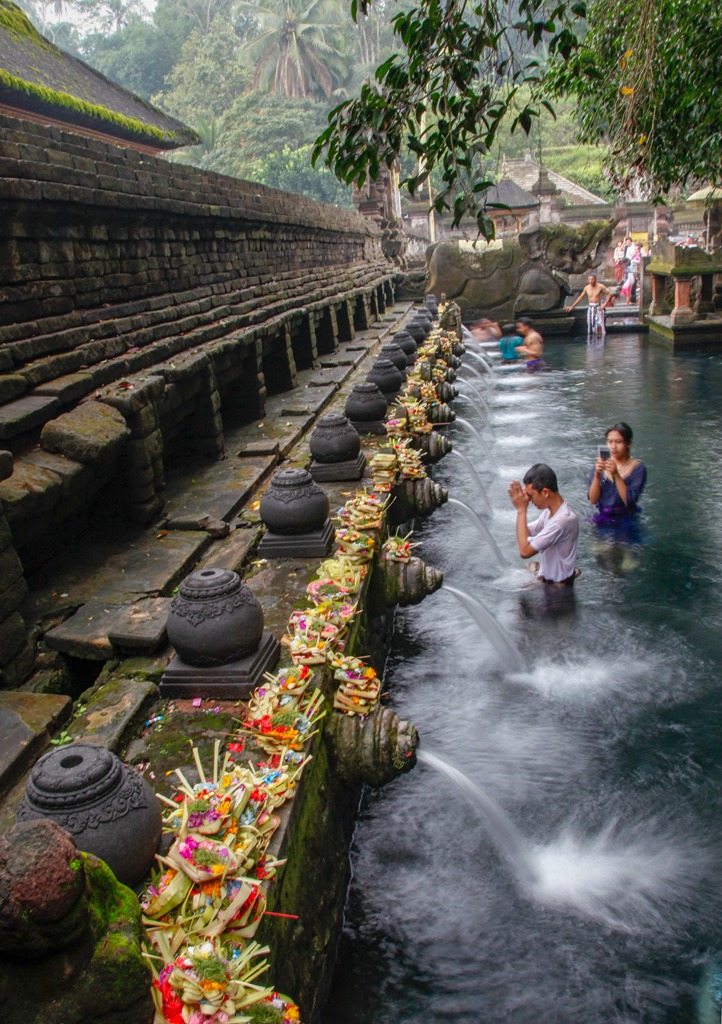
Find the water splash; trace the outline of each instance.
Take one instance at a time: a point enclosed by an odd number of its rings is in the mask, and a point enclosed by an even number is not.
[[[503,663],[506,670],[513,672],[522,672],[526,670],[523,658],[492,613],[479,601],[468,594],[444,583],[440,591],[452,594],[462,604],[472,617],[482,632],[489,639]]]
[[[500,549],[488,526],[483,521],[475,510],[462,500],[451,497],[448,500],[448,504],[461,508],[464,513],[467,517],[475,526],[480,534],[490,547],[497,561],[498,565],[502,568],[508,568],[510,564]]]
[[[490,835],[500,853],[511,866],[522,884],[532,888],[538,882],[530,850],[511,820],[483,789],[463,772],[439,756],[420,748],[417,752],[417,760],[421,763],[427,764],[453,781],[470,803],[484,819],[489,828]]]
[[[601,921],[611,928],[634,932],[643,927],[664,928],[669,906],[674,905],[676,914],[694,898],[694,890],[698,889],[708,856],[700,845],[696,850],[693,842],[685,844],[666,838],[663,822],[651,819],[623,827],[615,819],[594,837],[579,837],[567,828],[551,843],[533,849],[530,858],[534,880],[530,891],[532,896],[547,905],[570,909],[585,916]]]

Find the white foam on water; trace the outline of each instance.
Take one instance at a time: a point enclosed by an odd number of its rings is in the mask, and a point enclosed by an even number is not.
[[[596,654],[586,659],[560,661],[558,655],[555,661],[538,662],[530,672],[513,674],[514,681],[521,682],[549,697],[580,697],[628,690],[635,681],[652,677],[657,679],[661,659],[630,659],[624,656],[604,658]]]
[[[611,928],[634,932],[647,926],[664,927],[667,908],[674,906],[676,912],[689,902],[709,856],[702,843],[696,847],[693,839],[677,840],[666,835],[655,820],[622,827],[613,822],[595,836],[581,838],[570,829],[562,831],[555,840],[543,846],[532,847],[529,863],[535,876],[530,892],[534,898],[548,905],[566,908],[603,922]]]
[[[497,425],[514,424],[520,422],[538,418],[541,413],[534,411],[529,411],[521,410],[512,412],[493,413],[492,418],[493,424]]]

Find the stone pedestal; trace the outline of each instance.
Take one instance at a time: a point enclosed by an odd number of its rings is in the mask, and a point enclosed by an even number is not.
[[[257,649],[243,658],[224,665],[202,667],[191,665],[177,655],[173,658],[163,675],[160,686],[161,696],[165,698],[190,698],[199,696],[214,699],[242,699],[248,696],[261,684],[265,672],[271,671],[276,665],[280,656],[280,643],[269,633],[264,633]]]
[[[360,480],[363,476],[366,464],[366,458],[363,452],[359,452],[356,458],[334,463],[323,463],[313,460],[310,466],[309,471],[314,480],[321,482],[352,480]]]
[[[297,534],[277,534],[267,529],[258,547],[258,557],[270,558],[297,557],[304,558],[327,557],[331,552],[335,536],[335,528],[328,518],[319,530],[311,531]]]

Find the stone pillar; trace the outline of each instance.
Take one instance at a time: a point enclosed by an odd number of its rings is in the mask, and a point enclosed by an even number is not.
[[[163,461],[164,444],[161,431],[158,404],[165,388],[165,382],[161,376],[149,375],[145,378],[138,376],[134,377],[132,389],[123,388],[122,383],[105,388],[99,396],[101,401],[116,408],[123,416],[132,435],[125,448],[122,472],[122,491],[131,521],[143,524],[150,522],[163,508],[162,492],[165,485]]]
[[[7,689],[16,688],[33,670],[35,655],[35,644],[29,640],[26,625],[18,610],[21,603],[28,591],[23,569],[13,543],[11,532],[0,500],[0,687]],[[0,479],[7,479],[13,472],[13,455],[9,452],[0,450]]]
[[[700,284],[699,293],[694,308],[697,319],[703,319],[710,313],[714,314],[715,308],[713,298],[713,275],[710,273],[704,273],[700,275]]]
[[[665,275],[652,273],[652,299],[647,313],[651,316],[658,316],[667,315],[672,311],[666,299],[665,283],[666,281]]]
[[[695,314],[690,304],[691,278],[687,277],[675,277],[675,305],[671,315],[671,321],[673,325],[682,325],[694,322],[695,318]]]

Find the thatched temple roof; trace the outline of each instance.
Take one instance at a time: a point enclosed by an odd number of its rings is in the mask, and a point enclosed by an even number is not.
[[[200,142],[194,131],[132,93],[115,84],[83,62],[61,50],[40,34],[21,10],[9,0],[0,0],[0,108],[4,113],[59,123],[83,132],[123,141],[141,149],[166,150]]]

